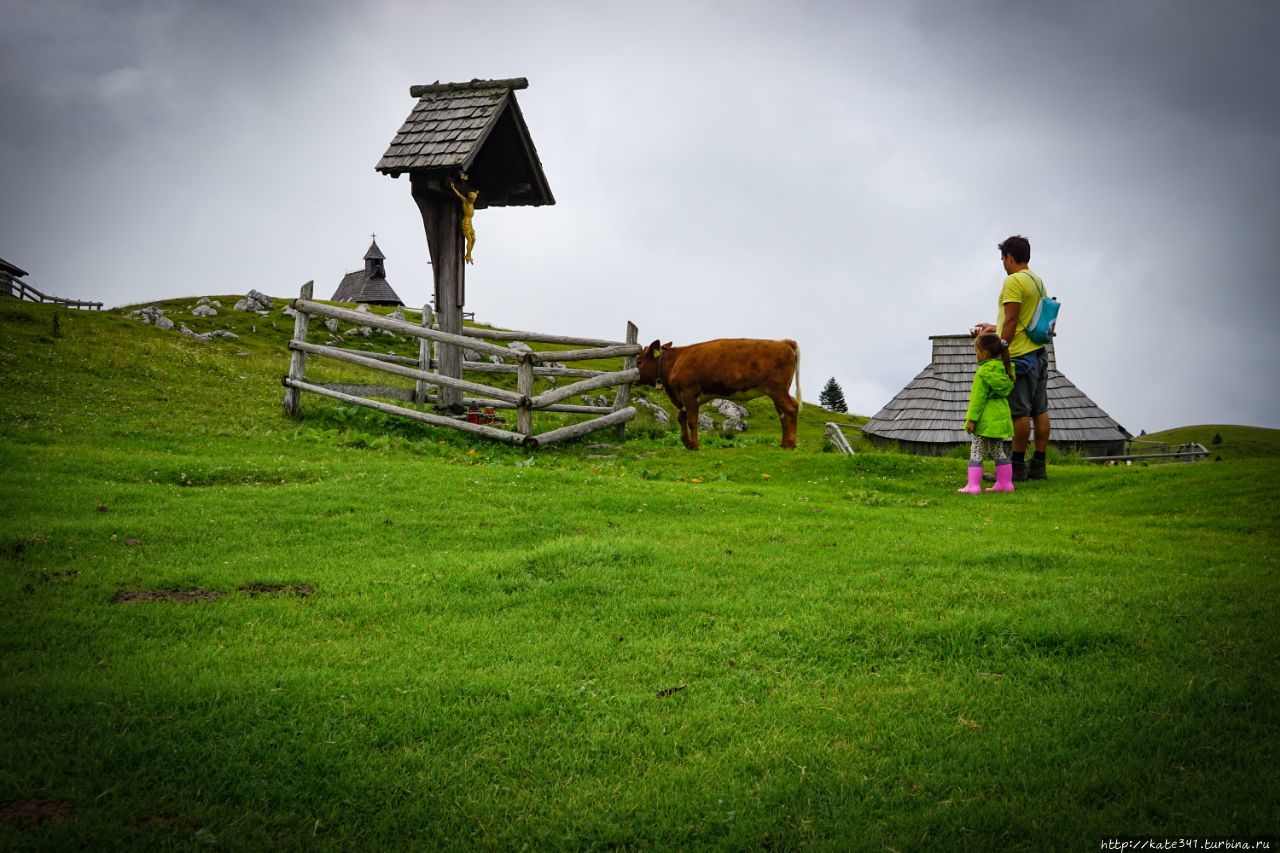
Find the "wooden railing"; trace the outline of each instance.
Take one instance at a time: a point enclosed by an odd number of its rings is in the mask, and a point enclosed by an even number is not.
[[[291,306],[296,313],[289,372],[282,381],[286,389],[284,407],[286,415],[297,418],[302,391],[531,449],[613,426],[621,432],[624,424],[636,416],[636,409],[629,405],[630,386],[639,376],[634,360],[640,351],[635,324],[628,323],[625,342],[564,337],[538,333],[464,328],[461,334],[446,333],[431,325],[431,311],[424,306],[422,325],[313,302],[313,283],[308,282]],[[440,388],[450,388],[476,396],[463,398],[462,404],[516,410],[517,422],[514,431],[373,400],[352,391],[373,392],[378,386],[307,382],[305,372],[309,354],[415,380],[413,391],[402,389],[395,395],[420,405],[441,402]],[[419,339],[419,359],[309,343],[306,339],[310,316],[341,320]],[[441,361],[431,351],[446,345],[518,360],[517,365],[463,362],[467,372],[517,374],[517,389],[513,391],[438,373]],[[533,432],[535,411],[598,415],[593,419],[539,433]],[[612,386],[619,388],[612,406],[589,406],[564,403],[572,396]],[[624,357],[624,370],[613,371],[547,366],[549,362],[566,362]],[[582,347],[574,350],[517,352],[490,340],[517,340]],[[536,377],[578,378],[577,382],[533,394]]]
[[[1206,461],[1211,453],[1206,447],[1196,442],[1191,442],[1174,445],[1163,442],[1144,441],[1132,438],[1129,442],[1128,453],[1114,456],[1097,456],[1083,457],[1085,461],[1102,462],[1128,462],[1150,460],[1189,462]]]
[[[22,300],[59,305],[72,308],[79,308],[91,310],[102,310],[103,303],[90,301],[74,300],[44,294],[26,282],[14,277],[0,275],[0,294],[6,294],[18,299]]]

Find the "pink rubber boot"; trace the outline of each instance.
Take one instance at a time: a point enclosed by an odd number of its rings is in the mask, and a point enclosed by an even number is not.
[[[1013,465],[1011,460],[1006,460],[996,463],[996,480],[995,484],[987,489],[988,492],[1012,492],[1016,489],[1013,484]]]
[[[980,494],[982,491],[982,468],[981,464],[974,465],[972,463],[968,468],[968,486],[956,490],[960,493],[969,494]]]

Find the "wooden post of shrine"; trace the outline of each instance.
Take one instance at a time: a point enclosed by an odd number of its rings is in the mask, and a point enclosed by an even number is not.
[[[423,220],[433,270],[435,311],[440,330],[459,335],[463,327],[463,310],[465,295],[464,243],[460,227],[461,208],[446,184],[423,175],[410,174],[412,193]],[[451,344],[437,344],[439,374],[453,378],[461,378],[463,357],[458,346]],[[458,389],[440,386],[440,405],[462,409],[463,392]]]
[[[463,203],[450,184],[457,181],[468,194],[468,207],[473,211],[497,207],[552,205],[555,201],[514,93],[529,86],[524,77],[411,86],[409,95],[417,101],[375,169],[392,177],[409,174],[412,194],[422,217],[433,269],[435,309],[441,331],[457,334],[463,330],[467,238],[462,233]],[[461,379],[463,358],[457,344],[437,343],[438,372],[442,376]],[[441,405],[459,410],[464,396],[461,389],[440,387]]]

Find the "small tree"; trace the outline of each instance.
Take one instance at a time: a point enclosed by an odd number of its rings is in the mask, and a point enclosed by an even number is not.
[[[841,387],[833,377],[827,382],[820,394],[819,402],[825,408],[831,411],[847,413],[847,405]]]
[[[1220,433],[1215,433],[1211,441],[1211,444],[1216,445],[1221,444],[1223,441],[1222,437]]]

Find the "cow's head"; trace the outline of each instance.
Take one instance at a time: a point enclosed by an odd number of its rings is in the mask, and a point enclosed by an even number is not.
[[[664,351],[672,349],[672,342],[661,344],[659,340],[655,340],[647,347],[643,349],[637,357],[637,367],[640,373],[637,383],[652,386],[657,385],[661,379],[661,361]]]
[[[639,371],[639,376],[637,380],[637,384],[656,386],[659,379],[659,361],[661,349],[660,340],[655,340],[647,347],[643,349],[637,357],[636,367]]]

